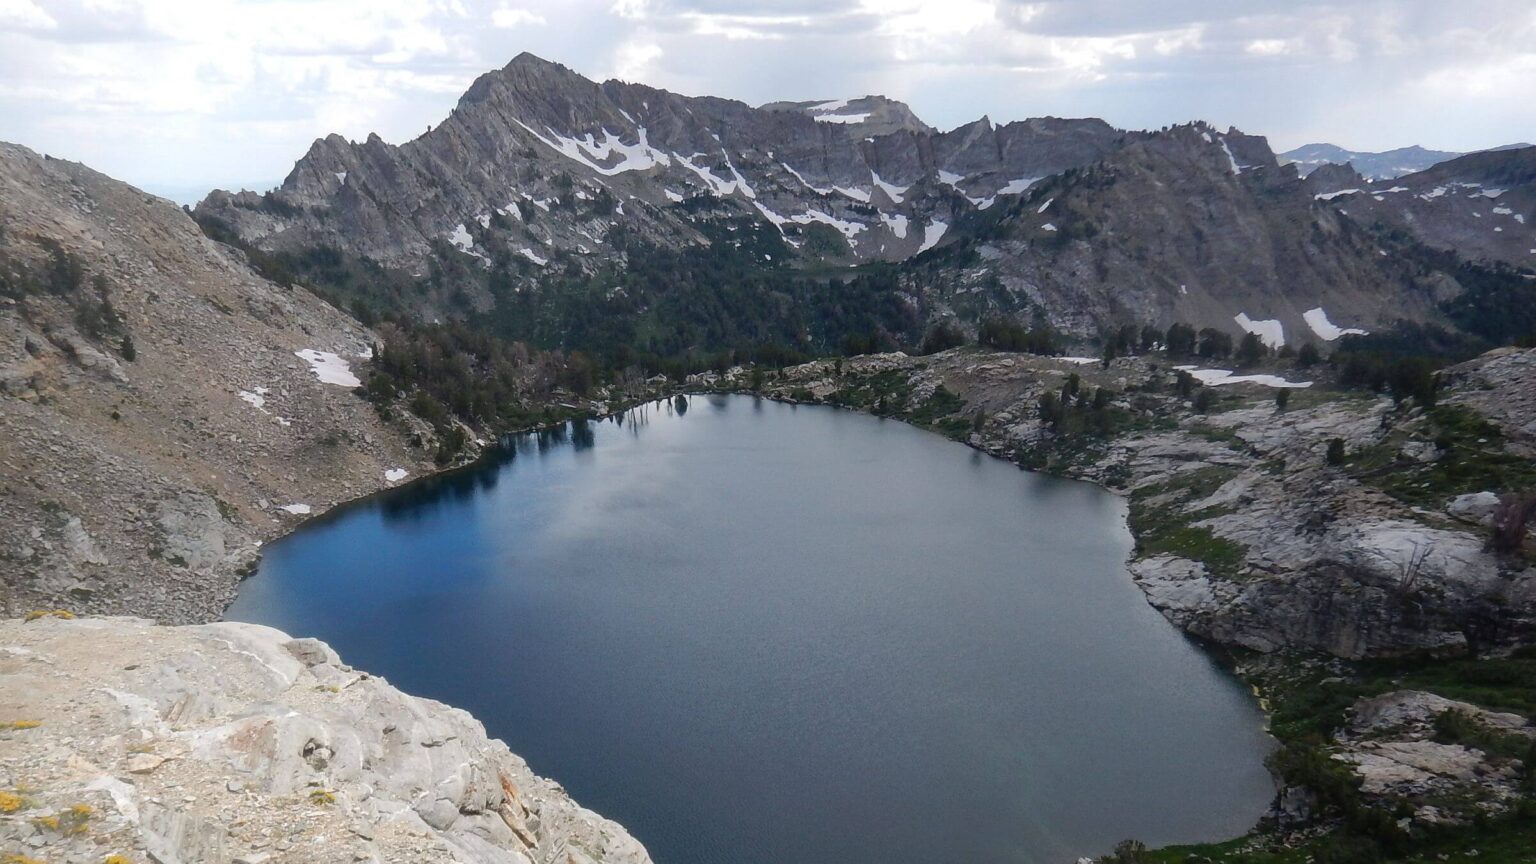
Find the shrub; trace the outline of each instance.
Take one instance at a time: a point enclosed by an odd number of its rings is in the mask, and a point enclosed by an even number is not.
[[[1342,438],[1332,438],[1328,444],[1325,459],[1328,466],[1339,466],[1343,464],[1346,457],[1345,444]]]

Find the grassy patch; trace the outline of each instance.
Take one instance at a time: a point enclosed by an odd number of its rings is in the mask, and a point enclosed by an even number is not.
[[[1210,574],[1231,580],[1238,577],[1247,551],[1244,545],[1216,536],[1210,529],[1192,523],[1220,514],[1217,508],[1209,508],[1193,513],[1184,512],[1185,504],[1208,497],[1237,474],[1236,469],[1220,466],[1210,466],[1185,473],[1164,483],[1137,490],[1132,497],[1128,522],[1136,541],[1137,553],[1142,556],[1172,555],[1202,562]]]
[[[1205,423],[1196,422],[1188,425],[1185,430],[1191,434],[1216,443],[1223,443],[1230,449],[1239,452],[1245,452],[1249,451],[1249,445],[1239,437],[1234,428],[1216,426]]]
[[[924,402],[909,414],[909,419],[914,423],[926,426],[934,426],[941,420],[958,413],[965,405],[965,400],[940,384]]]
[[[1475,412],[1462,406],[1444,405],[1431,410],[1421,419],[1388,437],[1382,444],[1351,454],[1348,464],[1351,475],[1411,505],[1438,510],[1457,495],[1482,491],[1501,492],[1536,489],[1536,462],[1505,451],[1503,432]],[[1438,458],[1429,462],[1410,461],[1401,455],[1402,446],[1412,441],[1434,444]]]

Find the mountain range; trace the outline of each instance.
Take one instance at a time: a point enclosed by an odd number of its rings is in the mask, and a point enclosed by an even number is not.
[[[1432,150],[1416,145],[1379,152],[1349,150],[1332,144],[1314,142],[1277,155],[1282,162],[1295,164],[1300,174],[1304,177],[1323,165],[1348,165],[1367,179],[1374,180],[1391,179],[1426,170],[1438,164],[1466,154],[1458,152]],[[1492,148],[1491,151],[1525,148],[1532,145],[1521,143]]]
[[[276,262],[360,310],[406,308],[426,319],[500,320],[518,336],[592,350],[602,340],[645,339],[658,352],[714,350],[763,337],[764,329],[793,332],[807,349],[848,337],[849,316],[901,343],[937,321],[972,329],[988,316],[1045,321],[1076,340],[1092,341],[1125,324],[1165,326],[1175,322],[1260,334],[1273,347],[1392,327],[1399,321],[1446,323],[1444,304],[1467,290],[1460,260],[1428,268],[1409,246],[1450,247],[1477,267],[1536,267],[1529,147],[1458,157],[1396,180],[1406,195],[1337,165],[1324,172],[1275,154],[1264,138],[1196,123],[1147,132],[1118,130],[1099,119],[1038,118],[998,124],[985,117],[944,133],[925,125],[905,104],[883,97],[748,105],[731,100],[684,96],[638,84],[591,81],[560,65],[524,54],[475,81],[446,120],[403,145],[331,135],[314,142],[279,188],[265,194],[214,191],[193,212],[207,232]],[[826,314],[773,308],[775,296],[820,292],[788,281],[875,284],[891,311],[868,321],[869,291],[852,307],[833,289]],[[720,284],[725,271],[742,294],[681,294],[680,285]],[[707,302],[723,305],[699,326],[674,326]],[[1483,191],[1434,202],[1437,187]],[[1347,206],[1354,187],[1372,206]]]

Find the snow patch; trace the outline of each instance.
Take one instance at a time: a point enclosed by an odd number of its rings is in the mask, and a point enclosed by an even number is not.
[[[900,187],[885,181],[876,173],[872,172],[872,177],[874,185],[886,193],[893,203],[898,204],[903,203],[905,193],[911,188],[910,186]]]
[[[949,227],[947,223],[935,220],[931,222],[925,227],[924,240],[918,251],[918,255],[932,248],[939,243]]]
[[[1041,178],[1019,178],[1012,180],[1000,189],[997,194],[1002,195],[1006,194],[1011,195],[1021,194],[1028,190],[1032,185],[1038,182]]]
[[[1057,232],[1058,228],[1052,223],[1046,223],[1041,226],[1043,231],[1050,232]]]
[[[909,220],[907,216],[902,214],[891,215],[882,212],[880,215],[881,220],[892,232],[898,239],[906,239],[908,232]]]
[[[854,236],[868,228],[864,224],[842,220],[818,210],[811,210],[806,213],[790,217],[790,221],[802,224],[820,223],[830,225],[843,233],[850,243],[854,241]]]
[[[1278,376],[1262,374],[1256,375],[1235,375],[1231,370],[1213,369],[1200,369],[1193,366],[1174,366],[1175,369],[1187,372],[1203,384],[1211,386],[1219,386],[1242,383],[1253,383],[1274,388],[1291,389],[1301,389],[1310,388],[1313,382],[1292,382]]]
[[[542,267],[548,264],[548,260],[534,252],[528,248],[522,248],[518,250],[520,254],[537,265]]]
[[[294,352],[296,356],[308,362],[321,383],[351,388],[360,386],[361,382],[352,372],[347,361],[335,353],[322,351],[315,349],[304,349]]]
[[[684,196],[669,189],[665,189],[664,192],[665,197],[670,201],[674,203],[679,203],[684,200]]]
[[[348,174],[345,170],[340,172],[335,172],[335,175],[339,183],[345,184]]]
[[[464,223],[460,223],[455,228],[448,238],[450,243],[465,253],[472,253],[474,242]]]
[[[872,112],[864,112],[855,114],[820,114],[813,117],[817,122],[841,124],[855,124],[864,122],[868,119]]]
[[[384,477],[387,482],[393,483],[398,482],[406,477],[409,473],[406,469],[398,468],[393,468],[384,471]]]
[[[1356,194],[1360,193],[1362,190],[1358,188],[1351,188],[1333,192],[1317,194],[1314,196],[1315,200],[1329,201],[1342,196]]]
[[[822,195],[828,195],[835,191],[831,188],[825,188],[817,187],[811,184],[797,171],[786,163],[780,162],[781,166],[798,180],[803,185],[815,192]]]
[[[1037,210],[1037,214],[1043,214],[1046,209],[1054,202],[1054,197],[1053,197],[1046,200]]]
[[[1303,319],[1317,336],[1326,341],[1334,341],[1345,335],[1366,335],[1367,331],[1355,328],[1341,328],[1331,322],[1322,306],[1303,312]]]
[[[1233,318],[1244,331],[1258,336],[1263,344],[1272,349],[1278,349],[1284,346],[1285,342],[1282,323],[1276,319],[1262,320],[1251,319],[1244,313],[1240,313]]]
[[[293,515],[307,515],[311,513],[312,509],[310,505],[302,503],[295,503],[293,504],[285,505],[279,508]]]
[[[1239,165],[1226,140],[1223,137],[1221,144],[1223,150],[1229,161],[1233,175],[1239,175],[1243,172],[1243,167]]]
[[[1102,362],[1102,358],[1082,357],[1060,357],[1055,359],[1061,360],[1061,361],[1078,365],[1090,365]]]
[[[562,137],[547,129],[551,137],[545,137],[519,120],[513,120],[531,135],[563,155],[605,176],[612,176],[631,171],[642,171],[671,164],[670,156],[649,146],[646,127],[637,127],[638,143],[626,144],[603,128],[602,140],[598,141],[589,133],[581,139]]]
[[[713,193],[721,197],[728,197],[738,191],[742,192],[747,198],[756,199],[756,193],[734,166],[726,152],[722,149],[721,153],[732,176],[732,180],[725,180],[717,176],[707,167],[696,164],[694,160],[706,154],[697,153],[690,157],[673,154],[679,162],[702,179]]]

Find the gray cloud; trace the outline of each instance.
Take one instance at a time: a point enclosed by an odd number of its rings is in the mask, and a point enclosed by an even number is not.
[[[1320,139],[1371,150],[1412,143],[1459,150],[1536,137],[1536,102],[1527,94],[1536,74],[1536,10],[1528,0],[1288,0],[1034,0],[278,0],[5,0],[0,3],[0,137],[73,158],[150,187],[231,185],[275,181],[314,138],[335,131],[356,139],[376,131],[389,140],[406,140],[442,118],[474,78],[526,49],[595,78],[618,77],[695,95],[717,95],[753,103],[882,93],[908,102],[930,123],[947,129],[986,113],[998,121],[1046,114],[1102,117],[1138,129],[1198,118],[1270,135],[1282,147]]]

